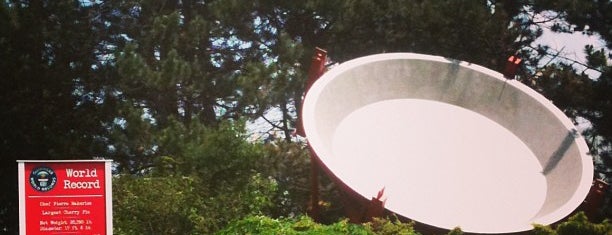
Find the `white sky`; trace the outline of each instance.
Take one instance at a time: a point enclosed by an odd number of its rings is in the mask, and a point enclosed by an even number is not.
[[[586,35],[581,32],[569,33],[561,33],[551,32],[550,27],[555,23],[563,22],[558,20],[541,24],[544,31],[543,35],[534,42],[534,46],[539,44],[546,45],[555,50],[562,52],[559,55],[585,64],[585,54],[584,49],[585,45],[593,45],[595,50],[605,48],[605,42],[597,35]],[[598,78],[600,74],[598,71],[592,70],[578,64],[574,64],[574,66],[579,72],[584,71],[588,74],[590,78],[594,79]],[[548,15],[548,17],[556,15],[554,12],[544,12],[534,18],[537,21],[545,20]],[[549,62],[548,60],[544,60],[543,63]]]

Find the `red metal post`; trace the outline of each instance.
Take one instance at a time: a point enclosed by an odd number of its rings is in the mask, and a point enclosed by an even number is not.
[[[319,191],[319,175],[317,163],[315,154],[311,150],[310,161],[311,162],[310,169],[310,194],[311,192],[310,199],[310,203],[307,214],[315,221],[320,221],[320,208],[319,204],[320,200]]]
[[[306,94],[310,88],[318,78],[324,74],[326,70],[325,65],[327,57],[327,52],[322,49],[317,47],[314,54],[312,58],[312,62],[309,69],[308,76],[307,80],[305,84],[304,94]],[[305,137],[301,116],[301,113],[298,113],[298,117],[296,130],[296,134],[301,135],[299,136]],[[302,109],[300,106],[300,112]],[[302,106],[302,104],[299,105]]]
[[[320,216],[320,208],[319,204],[320,200],[319,191],[319,177],[317,156],[314,151],[310,151],[310,160],[311,164],[310,173],[310,189],[311,193],[310,198],[310,204],[308,210],[309,215],[313,220],[318,221]],[[305,84],[304,94],[306,94],[315,81],[325,72],[325,65],[327,57],[327,52],[323,49],[316,47],[309,70],[307,80]],[[298,113],[298,118],[297,123],[296,134],[305,137],[305,134],[301,117],[301,113]],[[303,109],[300,106],[300,111]]]
[[[383,200],[384,188],[379,191],[377,196],[372,198],[369,202],[362,202],[361,200],[357,199],[348,200],[350,205],[345,205],[347,215],[351,220],[351,222],[359,223],[369,221],[375,217],[382,217],[384,213],[384,205],[386,200],[384,198]],[[310,155],[311,164],[310,175],[310,189],[311,193],[308,211],[309,216],[319,222],[320,214],[319,176],[319,162],[316,154],[311,148]],[[311,87],[326,71],[326,67],[327,51],[317,47],[313,56],[311,65],[309,69],[308,76],[305,86],[304,93],[306,94]],[[301,113],[298,113],[298,115],[296,134],[306,138],[301,117]],[[353,197],[347,195],[347,199]],[[299,111],[301,112],[302,108],[300,107]]]
[[[579,210],[583,210],[589,219],[596,221],[603,219],[602,212],[600,211],[603,205],[606,191],[608,190],[609,184],[599,179],[593,181],[591,188]]]

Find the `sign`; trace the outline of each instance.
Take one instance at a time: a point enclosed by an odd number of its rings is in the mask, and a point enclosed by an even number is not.
[[[20,235],[70,234],[91,235],[103,235],[112,234],[112,197],[111,160],[83,160],[79,161],[18,161],[19,183]]]

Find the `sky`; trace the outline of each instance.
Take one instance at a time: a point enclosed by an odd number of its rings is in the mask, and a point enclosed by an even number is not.
[[[541,24],[543,31],[544,29],[543,35],[534,42],[534,46],[538,44],[550,46],[549,47],[561,52],[560,55],[567,58],[584,63],[586,54],[585,54],[584,49],[585,45],[593,45],[596,50],[605,48],[605,42],[597,34],[593,35],[588,35],[581,32],[567,33],[561,33],[551,32],[550,27],[555,23],[564,23],[560,20],[551,21]],[[591,69],[587,69],[586,67],[579,64],[574,64],[574,67],[579,71],[584,71],[592,79],[598,79],[600,72]],[[558,13],[550,12],[544,12],[540,15],[535,17],[536,21],[545,19],[545,18]],[[549,62],[548,60],[544,60],[543,63]]]

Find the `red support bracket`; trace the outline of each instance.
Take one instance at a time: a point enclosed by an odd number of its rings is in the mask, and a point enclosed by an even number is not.
[[[605,195],[610,185],[604,181],[599,179],[597,179],[592,182],[592,185],[588,194],[584,201],[581,205],[578,210],[584,211],[588,218],[596,222],[604,218],[603,214],[600,210],[603,206],[605,198]]]
[[[512,55],[514,56],[510,56],[507,61],[506,64],[503,75],[508,79],[514,79],[517,69],[520,67],[520,63],[523,61],[516,55]]]
[[[372,198],[365,212],[364,219],[366,221],[371,221],[373,218],[378,217],[382,217],[384,214],[385,205],[386,201],[386,198],[383,198],[383,196],[385,188],[384,187],[378,192],[377,196]]]
[[[323,75],[326,71],[326,67],[325,66],[327,58],[327,53],[328,52],[323,49],[316,47],[315,49],[315,53],[313,56],[311,65],[309,69],[308,78],[306,82],[305,90],[305,94],[307,92],[317,79]]]
[[[343,193],[342,195],[345,215],[351,223],[359,224],[373,221],[374,218],[383,218],[386,214],[385,207],[386,201],[386,197],[382,196],[384,195],[385,188],[384,187],[378,192],[377,196],[373,197],[369,200],[356,193],[350,191],[350,189],[346,188],[341,189]]]
[[[320,208],[319,201],[320,203],[319,188],[319,175],[316,155],[314,151],[310,151],[310,160],[311,164],[310,168],[310,189],[311,193],[310,198],[310,203],[307,214],[317,222],[319,219]],[[313,56],[312,61],[308,73],[308,77],[305,84],[304,94],[306,94],[317,79],[325,73],[326,69],[327,51],[317,47]],[[298,109],[298,116],[296,134],[306,138],[303,126],[301,115],[301,111],[303,106],[303,102]]]
[[[316,47],[315,52],[312,58],[312,62],[309,69],[308,76],[307,80],[305,84],[304,94],[306,94],[310,88],[318,78],[322,76],[326,72],[326,68],[325,66],[327,58],[327,52],[323,49]],[[298,113],[298,118],[296,128],[296,134],[305,137],[302,120],[301,117],[301,113]],[[302,109],[302,104],[300,104],[300,112]]]

